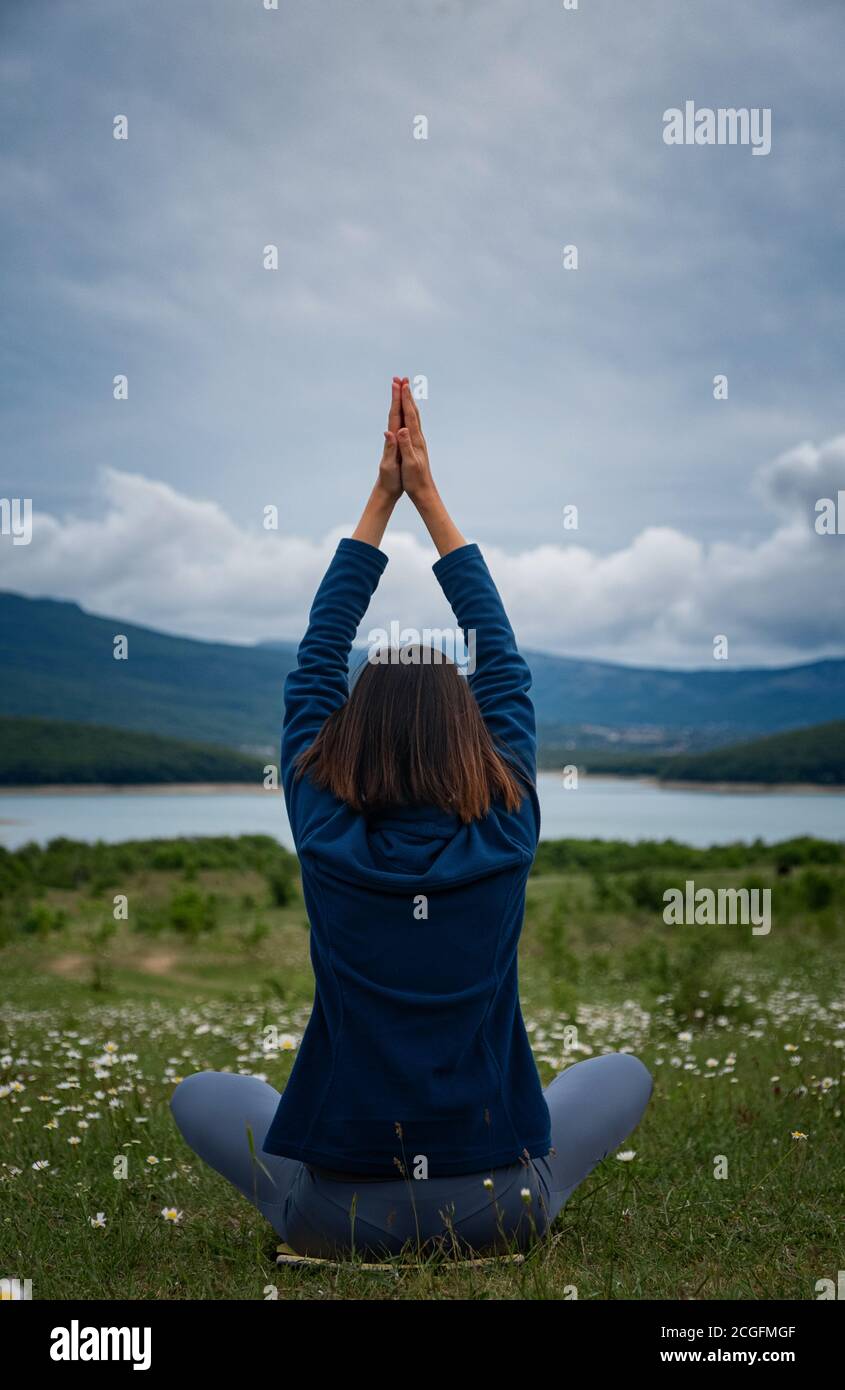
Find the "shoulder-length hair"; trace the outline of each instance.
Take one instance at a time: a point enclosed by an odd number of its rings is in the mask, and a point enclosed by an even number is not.
[[[317,786],[327,789],[359,813],[374,814],[396,806],[428,805],[453,813],[467,824],[488,814],[494,801],[500,799],[509,813],[518,809],[525,793],[515,768],[495,745],[468,684],[453,662],[434,649],[418,646],[390,650],[388,661],[364,661],[347,701],[329,716],[315,739],[297,760],[297,777],[307,773]]]

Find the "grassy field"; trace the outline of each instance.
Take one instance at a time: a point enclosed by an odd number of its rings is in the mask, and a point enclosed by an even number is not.
[[[277,1238],[252,1207],[188,1152],[172,1123],[167,1103],[178,1078],[207,1067],[257,1073],[282,1089],[309,1013],[308,926],[292,857],[264,837],[89,848],[68,843],[0,855],[0,962],[4,1001],[0,1018],[0,1275],[33,1279],[33,1298],[534,1299],[604,1299],[817,1298],[816,1283],[843,1268],[842,1214],[845,1209],[842,1090],[845,1033],[842,847],[810,842],[709,851],[571,843],[543,846],[531,884],[520,962],[524,1010],[543,1081],[584,1055],[631,1049],[653,1070],[656,1090],[646,1119],[627,1145],[634,1159],[607,1158],[562,1211],[550,1240],[520,1265],[475,1272],[440,1260],[376,1275],[358,1269],[279,1270],[274,1261]],[[771,887],[773,926],[766,937],[741,926],[665,926],[662,891],[694,877],[696,887]],[[265,1052],[263,1028],[272,1023],[282,1035],[278,1051]],[[113,919],[114,895],[128,899],[128,921]],[[128,1156],[128,1178],[114,1180],[115,1158]],[[728,1165],[724,1180],[714,1176],[721,1155]]]

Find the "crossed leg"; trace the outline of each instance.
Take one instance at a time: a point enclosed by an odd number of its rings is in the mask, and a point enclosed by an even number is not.
[[[643,1063],[631,1054],[615,1053],[582,1060],[557,1076],[544,1091],[552,1122],[552,1153],[533,1162],[549,1188],[549,1223],[553,1220],[573,1191],[602,1159],[622,1142],[640,1122],[653,1090],[652,1077]]]
[[[297,1160],[266,1153],[260,1148],[279,1103],[279,1093],[258,1078],[229,1073],[203,1072],[187,1077],[177,1088],[170,1103],[177,1125],[189,1146],[254,1204],[284,1239],[284,1207],[295,1180],[302,1175],[303,1165]],[[579,1062],[556,1077],[544,1091],[551,1116],[553,1149],[548,1156],[533,1160],[533,1168],[543,1192],[544,1225],[550,1225],[570,1195],[598,1163],[630,1134],[642,1117],[652,1092],[652,1078],[644,1064],[631,1054],[607,1054]],[[380,1185],[363,1188],[361,1220],[383,1195]],[[404,1184],[387,1184],[392,1205],[403,1206]],[[473,1197],[472,1178],[453,1179],[447,1186],[468,1186]],[[323,1216],[328,1219],[332,1205],[322,1196]],[[332,1189],[335,1198],[342,1194],[335,1184]]]
[[[261,1147],[279,1102],[279,1092],[258,1078],[231,1073],[206,1071],[186,1077],[176,1089],[171,1100],[171,1109],[178,1127],[189,1146],[208,1164],[221,1174],[258,1208],[280,1234],[285,1200],[302,1166],[298,1160],[265,1153]]]

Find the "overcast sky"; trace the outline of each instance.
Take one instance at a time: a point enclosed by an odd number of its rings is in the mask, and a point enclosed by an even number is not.
[[[715,634],[728,634],[734,663],[798,661],[845,652],[844,539],[813,532],[813,501],[845,486],[842,52],[845,14],[841,0],[581,0],[575,12],[555,0],[282,0],[269,12],[261,0],[7,0],[0,9],[4,306],[0,497],[32,496],[36,526],[28,547],[0,537],[0,586],[80,600],[88,609],[195,635],[239,640],[298,636],[333,541],[353,526],[376,472],[391,374],[428,377],[430,399],[421,403],[435,475],[460,527],[484,547],[525,645],[647,664],[707,665]],[[384,543],[393,560],[371,623],[443,621],[427,542],[406,498]],[[699,107],[769,107],[772,149],[665,145],[662,113],[690,99]],[[279,532],[261,529],[266,505],[279,507]],[[113,400],[113,377],[128,375],[129,400]],[[128,117],[129,140],[113,140],[114,116]],[[578,270],[563,269],[563,246],[578,246]],[[279,270],[263,268],[266,245],[279,246]],[[728,400],[713,399],[715,375],[728,376]],[[578,531],[563,529],[566,505],[578,506]],[[428,140],[413,139],[414,118],[427,117]]]

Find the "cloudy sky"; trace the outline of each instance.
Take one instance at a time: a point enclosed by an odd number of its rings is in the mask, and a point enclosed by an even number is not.
[[[484,546],[524,644],[647,664],[707,665],[716,633],[728,635],[736,664],[795,662],[845,652],[844,538],[815,534],[813,502],[845,486],[845,396],[842,392],[845,206],[840,63],[845,23],[841,0],[580,0],[577,12],[554,0],[280,0],[276,11],[259,0],[7,0],[0,11],[0,164],[4,301],[0,497],[32,496],[36,524],[28,547],[0,536],[0,588],[78,599],[87,608],[183,633],[240,640],[298,636],[332,544],[353,526],[376,472],[391,374],[427,377],[429,399],[422,404],[435,476],[463,531]],[[443,622],[427,539],[405,499],[384,544],[393,559],[369,622]],[[699,107],[770,107],[772,149],[665,145],[662,113],[690,99]],[[128,376],[129,400],[112,399],[115,375]],[[563,246],[578,246],[578,271],[563,269]],[[279,531],[262,530],[267,505],[279,507]],[[114,116],[127,116],[129,140],[113,140]],[[266,245],[279,246],[279,270],[263,268]],[[564,507],[578,506],[578,531],[563,529]],[[715,375],[728,377],[728,400],[713,399]],[[428,118],[428,140],[412,138],[419,115]]]

